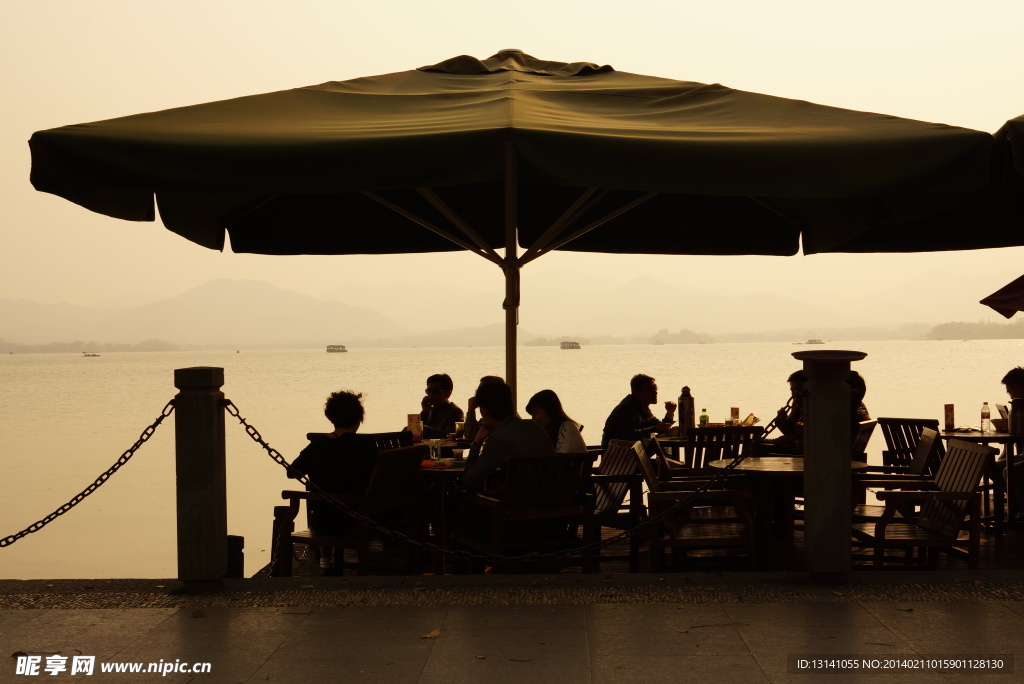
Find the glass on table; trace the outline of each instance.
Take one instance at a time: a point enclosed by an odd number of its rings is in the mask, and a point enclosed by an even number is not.
[[[430,452],[430,460],[435,461],[440,460],[440,454],[441,450],[440,445],[441,440],[437,438],[433,438],[428,440]]]

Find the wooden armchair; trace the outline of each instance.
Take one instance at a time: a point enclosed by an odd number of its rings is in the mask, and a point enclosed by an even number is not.
[[[886,447],[882,452],[883,466],[900,467],[908,468],[914,459],[923,430],[927,429],[938,432],[939,420],[930,419],[896,418],[886,417],[877,419],[878,427],[885,439]],[[930,478],[935,472],[928,463],[927,474]],[[940,441],[937,447],[936,455],[941,456],[942,445]]]
[[[626,440],[611,440],[601,456],[598,470],[591,478],[595,494],[595,508],[594,517],[596,538],[600,538],[602,526],[623,530],[632,529],[641,523],[646,516],[646,509],[643,502],[643,477],[632,451],[633,443]],[[637,533],[629,536],[629,551],[626,557],[607,555],[602,551],[598,560],[629,560],[630,572],[639,572],[640,560],[640,538]],[[629,503],[624,502],[628,493]]]
[[[370,523],[355,518],[351,534],[343,536],[324,535],[310,529],[296,533],[294,522],[300,508],[300,501],[324,500],[318,493],[303,491],[282,491],[282,498],[288,500],[288,505],[274,507],[271,576],[280,577],[292,576],[293,544],[302,544],[334,548],[334,572],[340,575],[345,567],[354,567],[359,575],[369,574],[372,559],[382,560],[403,553],[409,554],[415,566],[419,555],[416,550],[391,540],[386,534],[376,531]],[[422,501],[419,476],[421,462],[429,457],[429,446],[419,445],[381,451],[377,456],[375,466],[365,492],[361,495],[331,495],[358,513],[389,529],[396,529],[415,539],[422,536],[420,512]],[[358,560],[352,564],[344,560],[344,549],[355,549]],[[371,541],[379,542],[377,549],[371,548]]]
[[[936,550],[940,549],[966,557],[969,569],[976,569],[980,540],[981,495],[977,490],[977,484],[994,456],[995,449],[958,440],[952,440],[932,482],[897,491],[879,491],[875,495],[886,504],[884,515],[875,523],[858,523],[853,526],[854,545],[873,547],[874,568],[885,567],[886,549],[903,549],[908,551],[903,562],[920,562],[922,551],[928,568],[935,568],[937,563]],[[900,506],[920,505],[921,509],[916,521],[899,521],[897,516]],[[878,486],[891,486],[892,481],[881,480]],[[964,518],[968,518],[968,531],[963,532]],[[912,555],[915,549],[920,552],[916,560]]]
[[[854,474],[854,485],[859,493],[853,500],[864,500],[863,495],[867,488],[863,483],[869,482],[876,487],[882,482],[887,483],[884,488],[891,489],[930,481],[932,472],[942,445],[936,430],[924,427],[917,436],[917,441],[912,460],[903,465],[871,466]],[[853,515],[855,520],[864,521],[877,519],[884,513],[885,507],[875,504],[857,504],[854,509]],[[897,504],[897,514],[906,519],[916,516],[916,505]]]
[[[704,560],[721,561],[720,554],[730,549],[744,551],[746,565],[750,570],[756,567],[756,553],[752,498],[750,491],[724,488],[735,485],[735,481],[727,477],[719,483],[718,488],[703,493],[695,499],[671,512],[667,512],[682,502],[689,500],[695,490],[708,483],[711,477],[707,475],[677,478],[666,481],[661,480],[642,443],[637,441],[631,449],[647,484],[649,514],[652,519],[668,514],[653,525],[651,537],[651,569],[659,573],[665,566],[665,549],[671,549],[674,567],[682,567],[696,558],[687,558],[689,551],[705,551]]]
[[[683,450],[683,462],[669,459],[659,444],[654,452],[658,462],[660,477],[664,480],[680,475],[692,475],[705,468],[710,461],[722,459],[731,459],[741,454],[751,444],[760,439],[764,432],[764,428],[760,426],[720,426],[722,427],[687,428],[687,437]]]
[[[493,557],[492,570],[514,571],[536,565],[530,556],[544,553],[568,550],[594,541],[593,521],[594,497],[589,492],[589,470],[593,461],[588,453],[570,454],[522,455],[509,458],[503,465],[504,481],[499,491],[483,493],[459,492],[462,509],[455,522],[452,541],[470,550]],[[583,571],[590,573],[593,568],[593,552],[584,551],[574,557],[554,558],[544,562],[543,567],[582,565]],[[497,556],[518,557],[514,560],[501,560]]]

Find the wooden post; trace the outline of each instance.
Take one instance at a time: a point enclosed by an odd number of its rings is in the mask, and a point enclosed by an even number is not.
[[[851,567],[851,420],[851,388],[847,383],[851,361],[863,359],[866,353],[853,351],[814,350],[793,353],[794,357],[803,361],[807,380],[804,402],[804,440],[805,562],[813,580],[824,582],[845,582]]]
[[[175,415],[178,560],[178,579],[196,588],[220,583],[227,573],[228,559],[225,448],[224,394],[220,391],[224,381],[223,368],[196,367],[174,370],[174,384],[180,390],[175,399]]]

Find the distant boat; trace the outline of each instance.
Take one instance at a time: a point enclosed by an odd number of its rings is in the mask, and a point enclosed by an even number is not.
[[[82,356],[85,357],[98,357],[101,355],[98,353],[82,352]]]
[[[823,340],[815,338],[811,338],[803,342],[795,342],[792,344],[808,344],[806,345],[815,344],[824,344]]]
[[[326,350],[328,353],[332,353],[347,352],[347,348],[343,345],[327,345]]]
[[[562,341],[560,344],[560,348],[564,350],[567,349],[581,349],[579,342],[573,341]]]

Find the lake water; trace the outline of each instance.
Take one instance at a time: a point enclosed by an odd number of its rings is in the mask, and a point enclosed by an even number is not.
[[[417,411],[427,375],[447,371],[455,381],[454,401],[464,408],[480,376],[504,373],[504,350],[495,348],[353,349],[344,354],[328,354],[321,350],[135,353],[105,353],[96,359],[67,354],[8,355],[0,358],[0,446],[6,475],[0,483],[0,537],[12,534],[44,517],[81,491],[128,449],[174,395],[173,372],[177,367],[214,366],[225,368],[225,394],[271,445],[291,460],[305,444],[305,432],[331,429],[321,413],[326,394],[344,388],[363,392],[367,414],[363,432],[400,430],[408,412]],[[787,375],[801,366],[790,354],[810,347],[867,351],[867,358],[853,365],[867,380],[866,404],[873,416],[941,418],[944,403],[955,403],[957,424],[978,424],[981,403],[1006,403],[1000,379],[1009,368],[1024,364],[1024,340],[987,341],[930,341],[846,342],[807,347],[776,343],[744,344],[596,346],[573,351],[544,346],[520,348],[520,408],[538,389],[551,388],[559,394],[569,415],[584,424],[587,443],[598,443],[607,412],[628,392],[628,379],[639,371],[655,376],[661,390],[660,400],[675,399],[684,383],[692,388],[698,410],[706,407],[713,422],[723,421],[731,405],[769,420],[788,397]],[[0,550],[0,578],[41,578],[172,577],[176,576],[173,416],[119,473],[86,500],[42,530]],[[279,491],[291,487],[282,470],[248,437],[234,418],[226,415],[229,533],[245,536],[246,573],[251,575],[268,562],[273,505],[279,505]],[[883,442],[877,433],[867,451],[876,462]]]

